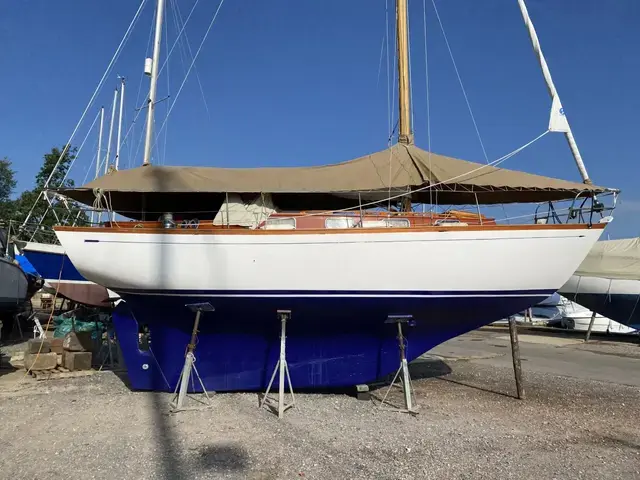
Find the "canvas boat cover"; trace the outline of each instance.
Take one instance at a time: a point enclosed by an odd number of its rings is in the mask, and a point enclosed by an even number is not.
[[[256,228],[272,214],[276,211],[273,205],[270,194],[264,194],[252,195],[253,199],[246,195],[242,196],[239,194],[228,194],[224,202],[220,208],[213,221],[213,225],[230,225]]]
[[[551,201],[573,198],[582,191],[582,195],[604,192],[605,188],[552,178],[465,161],[427,152],[413,145],[397,144],[388,149],[342,163],[322,166],[267,168],[227,168],[171,166],[146,166],[112,172],[78,188],[60,189],[59,193],[91,206],[95,200],[94,188],[110,194],[112,209],[118,211],[135,211],[141,208],[153,210],[154,204],[168,203],[167,194],[174,202],[177,195],[189,196],[189,204],[203,199],[202,194],[237,193],[272,193],[275,204],[281,206],[279,200],[295,198],[299,202],[303,196],[312,197],[318,209],[328,195],[334,198],[364,200],[406,192],[435,184],[434,188],[412,193],[411,198],[416,203],[469,204],[521,203]]]
[[[576,275],[614,279],[640,280],[640,237],[627,239],[600,241],[596,243],[576,272]]]

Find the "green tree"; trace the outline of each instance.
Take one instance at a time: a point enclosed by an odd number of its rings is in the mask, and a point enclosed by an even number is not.
[[[17,184],[15,177],[15,172],[12,168],[12,163],[6,156],[4,159],[0,159],[0,222],[13,219],[13,216],[15,207],[14,203],[11,199],[11,196]]]
[[[74,187],[73,180],[65,178],[73,161],[76,159],[77,147],[69,147],[61,160],[61,156],[65,148],[61,149],[53,147],[50,152],[43,155],[43,164],[36,177],[36,188],[39,192],[44,188],[46,182],[57,163],[60,161],[48,184],[48,188]]]
[[[36,185],[35,189],[23,192],[15,202],[15,216],[24,220],[33,207],[28,223],[21,234],[21,238],[27,240],[33,237],[34,241],[50,242],[55,241],[55,235],[50,228],[58,224],[71,224],[82,225],[86,223],[87,217],[78,204],[69,200],[64,200],[50,192],[47,195],[51,205],[41,193],[44,189],[48,179],[51,175],[47,188],[52,189],[75,186],[73,180],[66,177],[77,152],[75,147],[68,148],[63,157],[64,146],[61,150],[55,146],[43,156],[43,163],[36,177]],[[54,172],[56,164],[58,165]]]

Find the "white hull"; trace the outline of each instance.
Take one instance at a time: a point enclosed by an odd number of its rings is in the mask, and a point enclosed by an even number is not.
[[[576,269],[602,233],[601,228],[587,229],[578,226],[574,229],[535,228],[481,229],[458,231],[406,231],[343,233],[263,234],[254,232],[229,234],[137,233],[92,230],[56,231],[58,237],[76,268],[85,278],[116,291],[121,291],[169,294],[182,291],[208,292],[212,295],[237,296],[288,295],[284,292],[303,292],[318,295],[376,295],[380,292],[412,292],[411,296],[437,292],[443,296],[486,294],[506,295],[510,292],[552,292],[562,286]]]
[[[563,317],[561,323],[563,327],[573,330],[586,332],[588,330],[593,312],[582,306],[563,297],[564,301],[560,307]],[[617,322],[597,313],[592,328],[592,332],[605,333],[618,333],[625,334],[635,332],[634,329]]]

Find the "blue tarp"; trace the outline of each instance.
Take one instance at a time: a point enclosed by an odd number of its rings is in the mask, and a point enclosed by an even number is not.
[[[15,256],[16,261],[17,261],[24,272],[29,275],[38,276],[38,272],[36,270],[33,266],[24,255],[20,254]]]

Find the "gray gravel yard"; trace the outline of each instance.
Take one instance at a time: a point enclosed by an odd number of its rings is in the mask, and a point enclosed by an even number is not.
[[[512,371],[504,365],[487,364],[482,361],[430,358],[415,362],[412,366],[420,413],[417,417],[376,409],[374,404],[341,393],[296,395],[297,408],[287,411],[282,421],[268,411],[258,409],[257,394],[216,394],[211,409],[167,415],[170,395],[130,391],[113,372],[103,372],[87,377],[36,382],[19,371],[0,375],[0,477],[10,479],[88,478],[187,479],[223,478],[240,479],[413,479],[417,478],[460,479],[484,478],[559,479],[585,478],[640,479],[640,387],[536,371],[534,357],[525,362],[526,402],[511,398],[514,389]],[[636,371],[640,360],[621,356]],[[615,354],[609,345],[606,357]]]

